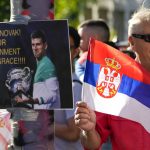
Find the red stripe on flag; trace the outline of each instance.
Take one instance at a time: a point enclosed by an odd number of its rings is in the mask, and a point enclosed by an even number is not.
[[[114,48],[106,44],[96,40],[92,39],[91,38],[89,48],[88,55],[87,59],[92,62],[96,64],[101,64],[102,66],[106,66],[105,58],[111,58],[113,59],[121,65],[121,69],[117,71],[119,72],[119,73],[127,75],[129,77],[134,79],[145,83],[150,84],[150,72],[149,72],[142,67],[141,65],[131,58],[125,54]]]

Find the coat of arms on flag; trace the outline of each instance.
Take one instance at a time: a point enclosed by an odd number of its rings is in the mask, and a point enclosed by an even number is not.
[[[150,133],[150,117],[149,119],[150,113],[150,73],[146,70],[140,64],[130,57],[116,49],[106,44],[96,40],[92,39],[91,38],[90,42],[87,60],[83,86],[82,97],[83,101],[87,102],[88,106],[95,111],[122,117],[139,123]]]
[[[109,58],[105,58],[106,66],[102,66],[99,72],[98,79],[96,87],[98,94],[102,96],[102,97],[109,98],[113,97],[117,92],[119,85],[120,85],[121,77],[120,73],[118,71],[121,67],[121,66],[115,59]]]

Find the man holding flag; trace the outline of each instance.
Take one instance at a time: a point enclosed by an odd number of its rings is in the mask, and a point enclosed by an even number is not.
[[[129,25],[128,32],[130,45],[132,50],[136,51],[136,61],[122,53],[107,45],[101,42],[91,39],[90,43],[88,56],[84,80],[83,89],[83,102],[78,102],[75,115],[75,124],[80,128],[82,133],[81,138],[82,143],[86,149],[93,150],[98,150],[101,146],[107,139],[110,136],[112,144],[112,148],[116,150],[150,150],[150,101],[149,103],[150,95],[150,27],[150,9],[142,8],[135,13],[129,21]]]

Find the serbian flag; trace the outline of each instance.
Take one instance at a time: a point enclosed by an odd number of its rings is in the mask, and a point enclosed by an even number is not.
[[[141,124],[145,129],[147,131],[150,133],[150,77],[150,73],[145,70],[141,65],[131,58],[125,54],[99,41],[92,39],[91,38],[88,54],[85,73],[83,87],[83,92],[82,99],[87,102],[88,106],[90,106],[93,110],[107,114],[110,114],[116,116],[122,117],[136,122]]]

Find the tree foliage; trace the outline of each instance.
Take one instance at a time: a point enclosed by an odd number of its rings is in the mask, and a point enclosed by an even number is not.
[[[55,18],[58,19],[68,19],[69,23],[75,25],[78,23],[78,18],[79,12],[77,8],[79,7],[79,0],[55,0]]]
[[[0,22],[2,22],[10,19],[10,0],[1,0],[0,3]]]
[[[55,18],[58,19],[68,19],[70,25],[77,26],[79,23],[79,15],[83,12],[85,11],[86,3],[90,1],[96,2],[98,0],[54,0],[54,4],[55,10],[54,8],[55,14]],[[0,3],[0,21],[2,22],[6,20],[9,20],[10,18],[10,0],[1,0]]]
[[[86,11],[85,10],[86,3],[90,1],[96,2],[96,0],[55,0],[55,18],[58,19],[68,19],[70,25],[74,26],[76,27],[79,23],[79,15],[83,13],[82,12]]]

